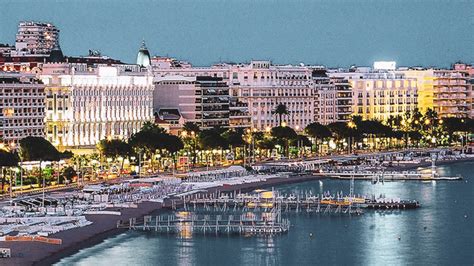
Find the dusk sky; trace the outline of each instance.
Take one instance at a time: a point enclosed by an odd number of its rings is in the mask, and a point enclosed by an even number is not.
[[[243,62],[253,59],[268,59],[278,64],[291,63],[321,64],[329,66],[371,65],[374,60],[396,60],[399,66],[417,65],[446,67],[457,60],[474,63],[474,0],[430,1],[426,0],[376,1],[369,0],[353,1],[333,0],[329,1],[291,0],[168,0],[158,1],[100,0],[46,0],[42,1],[2,0],[0,7],[0,42],[13,44],[18,22],[22,20],[34,20],[54,23],[61,30],[60,37],[61,46],[65,55],[85,55],[90,48],[100,50],[103,54],[132,63],[144,38],[152,55],[167,55],[189,61],[195,65],[207,65],[221,61]]]

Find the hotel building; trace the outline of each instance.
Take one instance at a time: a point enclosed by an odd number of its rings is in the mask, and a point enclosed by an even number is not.
[[[262,131],[280,125],[279,116],[273,112],[279,104],[284,104],[287,108],[289,114],[283,115],[283,121],[289,126],[302,131],[307,124],[320,120],[325,124],[337,121],[347,121],[351,111],[351,92],[349,88],[349,84],[341,79],[331,79],[326,76],[324,84],[315,82],[312,75],[314,68],[302,66],[273,66],[270,61],[252,61],[248,64],[219,64],[208,67],[193,67],[188,63],[166,58],[152,58],[152,63],[157,86],[164,86],[167,79],[176,77],[183,82],[190,82],[185,79],[200,76],[208,76],[222,79],[229,87],[229,127],[252,127]],[[155,93],[155,107],[170,107],[165,104],[170,101],[166,99],[172,91],[181,90],[184,94],[183,84],[175,84],[177,88],[157,89]],[[194,116],[187,118],[186,113],[191,112],[181,103],[179,110],[185,119],[195,121]],[[320,99],[324,105],[324,109],[320,107]],[[200,98],[199,94],[192,97]],[[159,100],[160,104],[156,105]],[[176,80],[172,82],[180,82]]]
[[[270,61],[253,61],[249,64],[243,65],[232,65],[230,69],[229,80],[232,92],[232,96],[237,98],[240,103],[246,104],[251,118],[251,126],[259,130],[263,130],[280,125],[279,116],[273,112],[279,104],[284,104],[287,108],[288,114],[283,116],[283,121],[289,126],[298,131],[303,130],[306,125],[314,121],[315,116],[314,105],[315,90],[312,84],[312,69],[304,66],[275,66],[271,65]]]
[[[11,144],[17,145],[22,138],[29,136],[38,136],[42,137],[45,135],[44,131],[45,125],[44,121],[45,113],[45,96],[44,85],[32,75],[13,73],[0,72],[0,141]]]
[[[392,70],[373,70],[369,68],[359,68],[351,71],[339,71],[331,72],[330,76],[336,78],[343,78],[348,80],[352,91],[352,114],[360,116],[364,119],[374,119],[384,121],[391,116],[404,115],[407,111],[411,111],[418,107],[418,92],[417,79],[412,77],[408,77],[401,73],[398,73]]]
[[[116,65],[112,66],[63,63],[48,63],[43,65],[41,78],[46,86],[45,90],[46,96],[46,138],[61,149],[92,148],[101,140],[107,138],[126,138],[139,130],[144,122],[153,120],[153,77],[148,69],[133,65]]]

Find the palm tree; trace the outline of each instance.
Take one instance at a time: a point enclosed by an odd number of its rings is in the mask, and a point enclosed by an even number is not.
[[[283,120],[282,121],[282,116],[286,114],[286,115],[290,113],[288,111],[286,105],[279,103],[273,112],[274,114],[278,114],[279,116],[279,121],[280,126],[282,126]]]
[[[308,136],[312,137],[315,141],[315,146],[319,148],[319,144],[319,140],[321,140],[321,141],[326,138],[331,137],[331,132],[328,128],[328,127],[317,122],[313,122],[315,123],[308,124],[305,128],[305,132]],[[318,148],[318,152],[320,152],[320,151]]]

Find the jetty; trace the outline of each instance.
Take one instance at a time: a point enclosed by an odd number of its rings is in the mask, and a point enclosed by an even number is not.
[[[142,219],[132,218],[125,222],[119,221],[116,228],[127,228],[131,230],[150,231],[161,233],[172,233],[184,236],[197,233],[202,234],[228,234],[261,235],[268,235],[279,234],[288,232],[290,225],[289,220],[282,218],[280,210],[273,210],[269,213],[258,215],[251,213],[236,215],[219,215],[195,214],[188,212],[179,212],[175,215],[159,216],[144,216]]]
[[[443,177],[435,175],[429,174],[425,174],[417,172],[411,171],[395,172],[397,171],[326,171],[324,172],[317,172],[313,173],[314,176],[322,178],[344,179],[348,180],[353,178],[357,180],[382,181],[401,181],[405,180],[416,181],[427,181],[440,180],[449,181],[462,180],[462,176],[447,177]]]

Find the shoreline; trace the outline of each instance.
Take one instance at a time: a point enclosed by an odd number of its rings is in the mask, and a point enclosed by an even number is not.
[[[119,216],[101,215],[86,215],[87,220],[93,221],[93,224],[83,227],[69,230],[50,235],[50,237],[59,238],[63,239],[63,244],[59,245],[47,245],[42,243],[32,242],[3,242],[1,247],[11,248],[12,252],[12,257],[4,260],[0,260],[1,264],[5,263],[11,265],[51,265],[58,262],[63,258],[73,255],[83,249],[91,247],[101,243],[108,238],[118,235],[129,230],[116,228],[117,220],[127,220],[130,218],[138,218],[146,215],[157,214],[170,208],[171,199],[167,199],[164,203],[148,202],[143,202],[139,204],[137,208],[124,208],[120,210],[123,213]],[[259,182],[251,183],[246,183],[228,186],[221,186],[209,188],[203,193],[228,192],[235,191],[248,192],[260,188],[266,188],[288,184],[292,184],[323,179],[328,179],[325,177],[320,177],[309,175],[303,175],[284,178],[274,178]],[[426,162],[418,164],[398,167],[396,166],[389,168],[397,171],[410,170],[430,166],[432,162]],[[465,158],[463,159],[437,162],[437,166],[458,163],[474,161],[474,158]]]
[[[122,209],[122,215],[111,217],[108,215],[86,215],[87,219],[93,221],[92,225],[60,232],[59,233],[50,235],[50,237],[59,238],[63,239],[63,244],[59,245],[46,245],[41,243],[29,242],[4,242],[3,247],[12,248],[12,257],[4,260],[9,264],[14,265],[51,265],[58,262],[63,258],[73,255],[83,249],[88,248],[101,243],[108,238],[118,235],[129,230],[116,227],[117,221],[141,217],[146,215],[157,214],[170,209],[172,199],[166,199],[165,204],[150,202],[144,202],[139,204],[138,208],[126,208]],[[226,187],[222,186],[206,189],[206,193],[225,192],[236,191],[247,192],[259,188],[266,188],[280,185],[297,183],[321,179],[310,175],[301,176],[286,178],[275,178],[264,181],[252,183],[245,183]],[[20,252],[20,250],[29,250],[27,252]],[[20,255],[24,253],[25,257]]]

